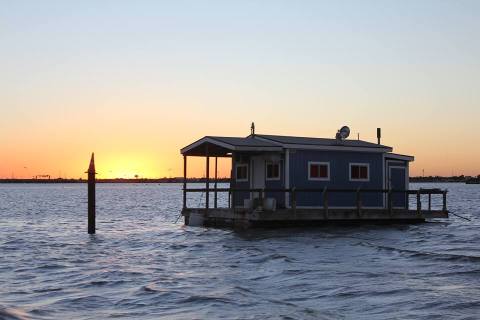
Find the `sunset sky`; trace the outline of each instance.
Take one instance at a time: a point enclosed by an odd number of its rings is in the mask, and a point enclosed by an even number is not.
[[[375,141],[377,126],[382,128],[382,142],[397,152],[416,156],[410,171],[414,175],[450,175],[480,175],[480,1],[245,1],[0,1],[0,178],[29,177],[40,174],[74,178],[85,177],[91,152],[95,151],[98,177],[157,177],[182,175],[182,162],[179,149],[205,135],[244,136],[249,135],[251,122],[255,121],[258,133],[326,137],[332,137],[341,125],[350,125],[353,138]],[[191,163],[189,176],[202,176],[204,163],[199,159]],[[220,175],[227,175],[227,163],[222,162]]]

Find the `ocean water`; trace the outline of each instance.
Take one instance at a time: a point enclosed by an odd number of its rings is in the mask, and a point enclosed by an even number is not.
[[[410,188],[437,187],[449,189],[448,204],[450,210],[471,220],[467,221],[452,215],[450,219],[415,225],[324,227],[304,229],[258,230],[240,231],[185,227],[181,219],[175,224],[181,205],[181,184],[97,184],[97,235],[88,235],[86,231],[86,184],[0,184],[0,319],[292,319],[480,319],[480,186],[460,184],[413,184]],[[204,201],[198,193],[190,205]]]

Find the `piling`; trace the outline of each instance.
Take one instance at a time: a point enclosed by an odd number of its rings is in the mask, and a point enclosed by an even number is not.
[[[96,217],[95,200],[95,177],[96,171],[95,173],[94,153],[92,153],[90,162],[89,167],[87,172],[88,174],[88,234],[95,234]]]

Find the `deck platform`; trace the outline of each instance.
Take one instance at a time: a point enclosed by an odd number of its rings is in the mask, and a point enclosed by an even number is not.
[[[355,209],[337,209],[331,208],[327,212],[321,208],[315,209],[279,209],[273,211],[248,210],[241,208],[237,208],[234,210],[230,208],[215,208],[211,209],[199,208],[186,208],[182,210],[182,214],[185,218],[185,225],[191,225],[213,227],[251,228],[256,227],[282,227],[309,226],[329,224],[358,224],[362,223],[373,224],[416,223],[424,222],[428,219],[439,218],[448,218],[448,211],[440,210],[422,210],[392,209],[391,211],[386,209],[364,209],[360,212]]]

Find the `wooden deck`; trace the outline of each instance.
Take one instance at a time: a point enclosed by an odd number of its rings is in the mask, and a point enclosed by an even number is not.
[[[264,211],[239,209],[219,208],[215,209],[195,208],[186,208],[182,210],[182,214],[185,218],[185,225],[199,225],[213,227],[237,227],[241,228],[260,227],[285,227],[319,225],[335,223],[336,224],[357,224],[361,223],[376,224],[407,223],[418,223],[425,222],[426,219],[439,218],[448,218],[448,211],[438,210],[420,210],[392,209],[391,212],[386,209],[365,209],[359,214],[356,209],[329,209],[328,213],[321,209],[283,209],[268,212]]]
[[[258,227],[283,227],[319,225],[330,223],[342,224],[375,223],[379,224],[398,223],[419,223],[431,218],[448,218],[447,201],[447,191],[438,189],[400,190],[381,189],[377,190],[369,189],[298,189],[294,188],[282,189],[233,189],[229,188],[209,190],[209,188],[195,189],[184,189],[184,198],[182,214],[185,218],[185,224],[190,225],[220,227],[239,227],[243,228]],[[273,211],[264,210],[265,206],[257,205],[263,202],[265,192],[281,192],[290,197],[291,205],[287,208],[279,208]],[[354,195],[356,200],[356,206],[346,209],[342,209],[329,206],[329,196],[333,193],[349,193]],[[323,200],[323,206],[316,208],[303,208],[297,207],[297,195],[301,192],[307,192],[315,194]],[[260,197],[256,207],[250,208],[233,207],[236,192],[248,192]],[[380,193],[386,195],[386,203],[385,208],[369,208],[362,205],[362,194]],[[205,207],[197,208],[187,207],[186,199],[189,192],[205,192],[206,198]],[[393,193],[405,194],[407,207],[402,209],[393,208]],[[228,192],[228,208],[219,208],[217,205],[217,192]],[[432,196],[441,196],[441,209],[433,209],[432,204]],[[208,194],[213,191],[215,195],[213,208],[209,208]],[[416,208],[409,208],[409,196],[416,196]],[[426,196],[428,200],[427,205],[422,205],[422,195]]]

